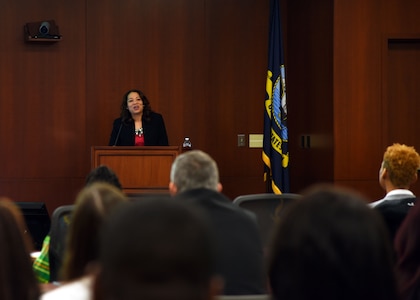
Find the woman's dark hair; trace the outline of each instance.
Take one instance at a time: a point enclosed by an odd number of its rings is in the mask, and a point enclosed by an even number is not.
[[[97,261],[99,250],[99,231],[104,221],[117,205],[127,201],[126,196],[117,188],[108,183],[100,182],[95,182],[82,189],[78,195],[75,203],[75,207],[69,229],[62,271],[62,279],[66,281],[79,278],[86,274],[88,264]]]
[[[132,121],[132,117],[128,109],[127,108],[127,98],[129,94],[133,92],[138,93],[143,102],[144,107],[143,108],[143,117],[144,117],[146,121],[150,121],[150,114],[152,110],[151,107],[150,103],[146,96],[141,90],[135,89],[131,89],[124,94],[121,105],[121,117],[123,122],[127,123],[131,121]]]
[[[27,249],[23,234],[14,214],[9,205],[0,204],[0,256],[1,260],[0,277],[0,299],[5,300],[39,300],[40,292],[39,286],[32,269],[30,254]],[[2,199],[0,202],[6,201]]]
[[[120,207],[106,222],[103,228],[100,259],[101,271],[95,283],[95,299],[122,299],[164,299],[202,300],[207,299],[210,281],[213,275],[214,257],[214,238],[205,216],[191,207],[164,197],[156,197],[128,203]]]
[[[379,215],[367,206],[367,201],[359,195],[351,191],[322,185],[305,193],[303,198],[287,208],[277,226],[270,255],[269,272],[270,285],[275,299],[302,300],[318,299],[329,300],[369,300],[373,299],[396,300],[396,289],[392,263],[392,251],[385,226]]]
[[[96,182],[105,182],[110,184],[118,188],[118,189],[122,190],[122,186],[120,182],[118,177],[112,169],[105,165],[100,165],[100,166],[94,169],[86,176],[85,183],[86,186]]]

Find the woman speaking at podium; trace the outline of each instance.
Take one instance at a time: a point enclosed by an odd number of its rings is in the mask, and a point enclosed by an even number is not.
[[[149,101],[143,92],[133,88],[125,93],[121,105],[121,116],[114,120],[109,142],[109,146],[168,146],[169,144],[166,130],[163,118],[161,114],[152,111]]]

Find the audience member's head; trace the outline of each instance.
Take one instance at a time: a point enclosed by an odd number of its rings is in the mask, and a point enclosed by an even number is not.
[[[18,207],[13,204],[9,199],[1,198],[0,203],[0,256],[1,260],[0,275],[0,299],[5,300],[37,300],[40,293],[39,287],[33,272],[28,245],[24,237],[26,228],[23,224],[23,217]]]
[[[116,187],[121,190],[122,186],[120,182],[118,177],[112,169],[105,165],[102,165],[90,171],[90,173],[86,176],[85,183],[86,186],[96,182],[105,182],[110,184]]]
[[[409,189],[411,184],[417,180],[417,172],[420,167],[420,156],[413,147],[402,144],[395,143],[387,148],[384,154],[379,174],[379,182],[382,188],[388,192],[394,189]]]
[[[188,190],[200,188],[205,188],[218,191],[222,191],[222,187],[219,181],[219,171],[216,163],[209,155],[202,151],[198,150],[192,150],[179,155],[174,161],[171,168],[169,189],[172,195]]]
[[[126,300],[137,299],[149,300],[156,299],[160,300],[179,299],[188,300],[211,299],[212,295],[219,292],[215,287],[213,273],[213,239],[212,234],[203,216],[192,208],[169,199],[156,197],[128,203],[117,210],[106,222],[103,229],[100,260],[101,270],[98,275],[95,285],[95,299],[107,300],[114,299]]]
[[[104,221],[113,209],[120,203],[127,201],[126,196],[117,188],[108,183],[101,182],[97,182],[88,185],[80,191],[76,199],[74,210],[69,228],[62,272],[62,279],[67,281],[78,278],[86,274],[89,264],[95,262],[98,256],[99,250],[99,231]]]
[[[409,212],[398,231],[394,242],[397,259],[396,270],[398,287],[402,300],[407,299],[418,299],[420,294],[419,287],[420,289],[420,208],[420,204],[416,204]],[[413,297],[409,298],[410,294]]]
[[[271,288],[275,299],[302,300],[316,299],[331,300],[347,300],[396,299],[396,293],[392,265],[392,253],[385,226],[378,214],[366,206],[366,200],[354,192],[326,185],[322,185],[312,188],[305,192],[303,198],[288,207],[278,225],[276,232],[273,237],[273,247],[270,254],[269,275]]]

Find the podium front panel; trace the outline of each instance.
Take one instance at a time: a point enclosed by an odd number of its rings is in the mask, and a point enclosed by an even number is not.
[[[92,169],[101,165],[105,165],[111,168],[117,175],[123,187],[123,191],[127,194],[160,193],[168,193],[168,186],[170,178],[170,171],[173,161],[179,153],[179,147],[173,146],[161,146],[157,147],[147,146],[142,147],[126,146],[92,146]]]

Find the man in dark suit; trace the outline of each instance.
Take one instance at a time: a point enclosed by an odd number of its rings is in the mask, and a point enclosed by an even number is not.
[[[256,221],[250,214],[239,207],[233,205],[232,201],[222,194],[222,186],[219,180],[219,174],[216,162],[207,154],[198,150],[192,150],[178,156],[175,160],[171,169],[169,189],[175,199],[199,207],[209,219],[216,239],[216,250],[217,256],[215,270],[224,280],[224,295],[262,294],[267,292],[265,288],[266,283],[263,262],[263,248]]]
[[[381,214],[389,230],[391,240],[392,242],[402,222],[406,216],[410,208],[415,205],[416,197],[410,190],[410,186],[417,181],[417,173],[420,166],[420,156],[413,147],[408,146],[401,144],[394,144],[386,148],[379,173],[379,182],[381,186],[386,192],[385,198],[369,204]]]

